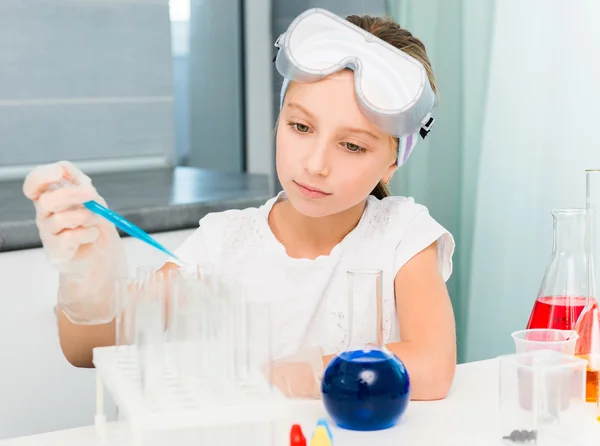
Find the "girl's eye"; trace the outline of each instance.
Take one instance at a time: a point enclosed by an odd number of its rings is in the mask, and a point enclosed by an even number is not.
[[[349,152],[354,153],[361,153],[365,151],[365,149],[360,146],[357,145],[352,143],[345,143],[343,144]]]
[[[299,123],[290,123],[291,127],[296,131],[300,133],[305,133],[309,132],[310,128],[306,125]]]

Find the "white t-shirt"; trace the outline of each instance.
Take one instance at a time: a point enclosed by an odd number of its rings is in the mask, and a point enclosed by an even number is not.
[[[370,195],[358,225],[327,255],[313,259],[296,259],[288,256],[283,245],[275,238],[268,223],[268,216],[274,204],[286,197],[283,192],[259,207],[208,214],[200,220],[199,228],[186,239],[174,253],[184,261],[194,263],[212,263],[219,273],[232,277],[242,284],[247,299],[269,302],[271,309],[274,360],[303,349],[320,346],[326,354],[342,351],[348,339],[348,290],[347,271],[353,269],[378,269],[383,271],[382,282],[383,331],[385,343],[400,341],[398,321],[395,303],[394,280],[401,267],[414,256],[434,242],[438,241],[440,268],[445,281],[452,273],[452,257],[455,245],[452,235],[430,216],[427,208],[406,197],[388,197],[380,200]]]

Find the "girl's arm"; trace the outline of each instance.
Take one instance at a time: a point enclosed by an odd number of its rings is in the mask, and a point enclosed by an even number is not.
[[[388,344],[388,348],[399,357],[406,367],[411,379],[411,400],[430,400],[441,399],[446,396],[453,381],[456,365],[456,337],[454,313],[449,295],[439,267],[437,241],[415,256],[400,269],[395,279],[395,294],[401,342]]]
[[[106,346],[110,346],[115,344],[115,325],[114,320],[109,323],[100,325],[81,325],[72,323],[64,314],[60,309],[57,313],[58,330],[60,345],[64,355],[68,362],[77,367],[88,368],[93,368],[93,349],[97,347]],[[171,269],[180,269],[177,265],[170,263],[165,263],[158,271],[164,273]],[[113,293],[112,285],[104,291],[107,293]]]
[[[447,394],[453,380],[456,364],[456,343],[455,322],[452,306],[444,280],[439,267],[437,241],[415,256],[402,267],[395,278],[395,293],[401,342],[387,344],[388,349],[401,359],[408,371],[411,381],[411,400],[430,400],[443,399]],[[334,355],[323,356],[324,368],[334,356]]]

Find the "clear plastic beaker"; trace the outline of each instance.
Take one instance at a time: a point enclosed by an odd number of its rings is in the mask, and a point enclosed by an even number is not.
[[[532,352],[508,355],[499,357],[499,400],[500,418],[498,434],[506,445],[528,444],[538,446],[581,445],[579,440],[581,421],[586,415],[585,391],[585,377],[586,361],[570,355],[548,350],[538,350]]]
[[[586,397],[588,402],[598,401],[598,383],[600,367],[600,311],[597,296],[598,285],[600,280],[600,170],[586,170],[586,223],[587,241],[586,245],[587,263],[587,278],[589,294],[588,303],[576,324],[575,329],[579,333],[575,354],[588,361],[587,378],[587,390]]]
[[[570,355],[574,355],[576,342],[578,338],[577,332],[573,330],[543,329],[527,329],[513,332],[511,335],[515,343],[516,353],[525,353],[540,350],[550,350]]]
[[[585,253],[586,215],[585,209],[556,209],[552,211],[554,232],[552,253],[526,328],[531,329],[550,328],[568,330],[573,329],[578,318],[585,307],[587,302],[586,257]]]

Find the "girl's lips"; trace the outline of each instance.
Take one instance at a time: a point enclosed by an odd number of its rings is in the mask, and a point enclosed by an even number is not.
[[[294,182],[299,188],[301,193],[305,196],[309,198],[322,198],[331,195],[330,193],[327,193],[314,187],[302,184],[303,183]]]

